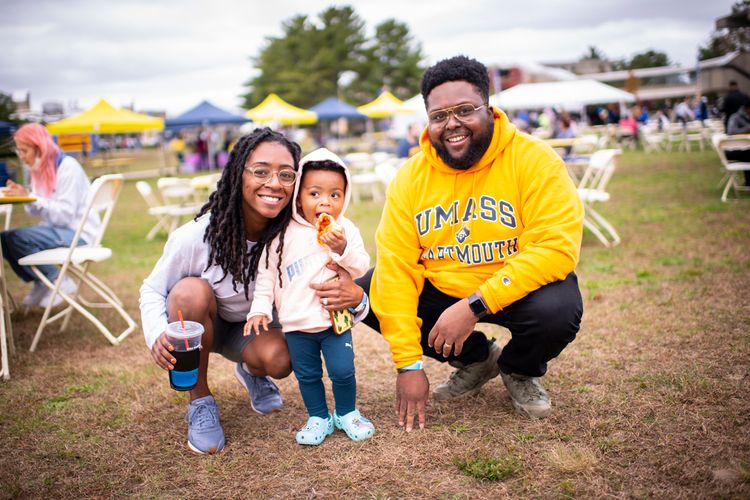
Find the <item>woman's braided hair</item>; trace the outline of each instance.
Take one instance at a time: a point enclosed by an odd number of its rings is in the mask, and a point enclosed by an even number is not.
[[[236,292],[238,283],[244,285],[245,296],[249,299],[249,285],[256,277],[261,253],[264,247],[268,247],[269,253],[271,242],[279,234],[283,244],[283,233],[291,217],[292,212],[291,203],[287,204],[276,217],[269,219],[266,227],[258,241],[248,251],[243,211],[243,173],[248,158],[258,145],[265,142],[276,142],[287,148],[293,159],[295,171],[298,169],[301,150],[298,144],[288,139],[283,135],[268,128],[260,128],[239,139],[231,152],[216,189],[210,196],[208,201],[201,209],[195,219],[211,211],[209,223],[203,239],[209,246],[209,253],[207,269],[214,263],[222,269],[224,274],[218,281],[223,280],[230,273],[233,278],[232,284]],[[283,248],[280,244],[277,250],[280,254]]]

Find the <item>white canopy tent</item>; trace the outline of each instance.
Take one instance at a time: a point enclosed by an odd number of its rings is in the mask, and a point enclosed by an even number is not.
[[[391,135],[395,138],[401,138],[405,136],[409,126],[413,123],[423,128],[427,123],[427,115],[423,99],[421,93],[403,102],[403,107],[409,111],[400,113],[393,116],[391,120]]]
[[[587,105],[604,104],[619,102],[634,102],[636,98],[633,94],[595,80],[581,80],[520,84],[510,88],[490,97],[490,103],[504,110],[539,109],[550,107],[558,107],[569,110],[577,110]]]

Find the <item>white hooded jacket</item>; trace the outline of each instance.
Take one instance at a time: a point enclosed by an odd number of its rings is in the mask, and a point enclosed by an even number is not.
[[[285,232],[283,249],[280,257],[277,251],[280,240],[278,236],[272,243],[270,255],[265,248],[260,259],[252,306],[247,319],[261,314],[271,319],[274,303],[284,332],[296,331],[315,332],[323,330],[331,326],[330,314],[321,305],[310,284],[324,282],[334,277],[336,273],[325,267],[328,261],[332,260],[351,274],[352,278],[362,277],[370,266],[370,259],[358,228],[344,214],[351,199],[351,178],[347,167],[340,158],[325,148],[320,148],[302,158],[293,197],[292,218]],[[332,160],[343,167],[347,183],[342,210],[335,222],[344,228],[347,242],[346,248],[342,256],[317,242],[317,230],[297,209],[297,200],[305,166],[310,161]],[[277,268],[279,257],[281,261],[281,282]],[[268,266],[264,265],[268,254]]]

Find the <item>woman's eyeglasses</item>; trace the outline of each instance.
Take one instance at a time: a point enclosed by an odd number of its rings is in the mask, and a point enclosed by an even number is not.
[[[265,166],[257,166],[253,167],[246,167],[245,170],[251,173],[256,181],[262,184],[264,184],[270,181],[273,175],[277,176],[279,183],[285,186],[289,186],[294,184],[298,175],[297,172],[289,168],[282,169],[277,171]]]
[[[477,111],[487,106],[486,104],[476,107],[472,104],[464,103],[466,104],[461,104],[451,107],[437,110],[429,113],[428,116],[429,123],[433,125],[440,125],[447,122],[451,114],[456,117],[457,120],[461,121],[465,121],[472,118]]]

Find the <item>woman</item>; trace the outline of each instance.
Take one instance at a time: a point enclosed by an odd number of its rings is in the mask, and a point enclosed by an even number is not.
[[[264,414],[280,409],[283,403],[279,390],[269,377],[284,378],[292,371],[286,342],[277,322],[271,323],[269,332],[259,335],[243,336],[243,326],[253,298],[253,289],[262,249],[281,233],[284,221],[292,213],[290,208],[300,155],[300,147],[279,133],[263,128],[241,138],[232,150],[217,188],[196,218],[172,233],[165,247],[164,253],[141,288],[140,304],[146,342],[157,365],[166,370],[173,369],[175,361],[164,331],[168,322],[177,321],[181,310],[184,319],[200,322],[204,327],[198,383],[190,393],[188,412],[188,446],[197,453],[216,453],[224,447],[224,434],[219,419],[219,410],[207,383],[209,352],[217,352],[237,363],[234,374],[248,391],[253,411]],[[342,280],[319,289],[318,294],[329,310],[358,306],[365,298],[362,290],[345,273],[341,272]]]
[[[15,229],[0,233],[3,253],[16,274],[26,282],[35,281],[32,290],[23,300],[23,305],[47,307],[52,291],[26,266],[19,266],[18,260],[28,255],[48,249],[70,245],[83,215],[90,183],[83,169],[76,159],[61,151],[45,128],[38,124],[27,124],[18,129],[14,136],[15,147],[18,156],[31,173],[31,191],[10,180],[6,181],[5,196],[28,196],[36,198],[35,202],[26,204],[25,208],[28,213],[41,219],[41,223],[32,227]],[[91,213],[88,217],[79,243],[88,243],[94,239],[100,228],[100,219],[96,213]],[[54,266],[40,266],[40,270],[52,283],[57,279],[58,269]],[[66,276],[61,285],[61,291],[68,295],[76,289],[75,282]],[[53,306],[61,304],[62,296],[56,295]]]

